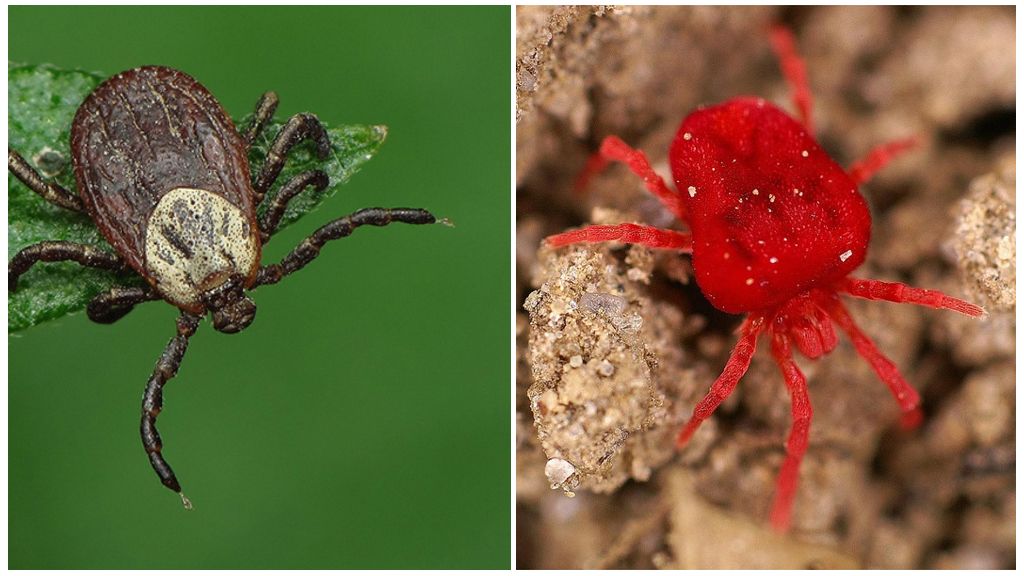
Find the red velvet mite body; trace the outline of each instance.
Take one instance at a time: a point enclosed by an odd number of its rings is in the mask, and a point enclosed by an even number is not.
[[[716,308],[728,313],[748,315],[738,330],[740,336],[725,367],[678,436],[677,447],[682,447],[706,418],[729,396],[748,368],[760,335],[770,339],[770,349],[791,394],[793,424],[785,446],[787,455],[780,472],[771,513],[772,525],[782,531],[788,527],[801,461],[807,447],[812,412],[805,379],[792,358],[792,347],[812,360],[830,352],[839,342],[833,325],[838,326],[895,396],[909,424],[919,420],[919,395],[852,320],[838,294],[949,309],[975,317],[984,313],[980,307],[941,293],[896,283],[851,278],[850,274],[865,261],[871,228],[870,211],[858,187],[896,155],[914,146],[912,138],[884,144],[845,171],[824,152],[812,135],[811,98],[802,62],[790,31],[776,26],[770,36],[801,117],[799,122],[761,98],[741,97],[696,110],[684,119],[669,150],[669,163],[677,190],[672,190],[651,167],[645,155],[614,136],[606,138],[581,175],[579,187],[611,160],[624,162],[688,229],[689,233],[630,223],[589,226],[549,237],[546,242],[554,247],[583,242],[617,241],[692,254],[694,274],[701,291]]]
[[[684,121],[670,149],[671,170],[678,189],[687,191],[682,195],[693,237],[693,265],[698,284],[715,307],[728,313],[742,313],[777,305],[822,282],[841,279],[863,262],[870,233],[870,217],[867,206],[850,177],[825,153],[801,125],[774,106],[760,99],[739,98],[692,113]]]

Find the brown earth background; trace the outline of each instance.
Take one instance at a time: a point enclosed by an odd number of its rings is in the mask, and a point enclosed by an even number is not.
[[[1015,196],[1015,7],[534,7],[517,8],[517,564],[519,568],[1015,568]],[[789,534],[777,535],[767,527],[767,515],[789,425],[789,399],[777,368],[762,348],[734,394],[678,454],[671,439],[724,365],[740,318],[713,310],[694,284],[688,258],[619,244],[539,250],[542,237],[585,223],[641,222],[661,226],[677,226],[635,176],[617,165],[595,179],[586,195],[572,195],[572,181],[604,136],[615,134],[647,153],[655,169],[667,178],[667,148],[682,118],[695,107],[743,95],[761,95],[791,111],[789,92],[770,48],[765,27],[775,20],[791,26],[807,64],[818,140],[845,167],[881,142],[916,134],[924,145],[893,162],[862,188],[875,216],[869,259],[856,275],[936,288],[985,306],[989,317],[976,321],[954,313],[880,302],[847,301],[856,320],[923,395],[925,424],[909,433],[895,426],[900,412],[886,388],[846,341],[819,361],[797,360],[808,380],[815,416]]]

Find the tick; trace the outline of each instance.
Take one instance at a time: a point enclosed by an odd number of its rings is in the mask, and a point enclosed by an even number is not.
[[[865,261],[871,228],[869,207],[857,188],[894,157],[914,146],[911,138],[875,147],[865,158],[844,170],[822,149],[812,134],[812,99],[803,64],[790,31],[776,26],[769,35],[799,114],[799,122],[761,98],[739,97],[714,106],[700,107],[683,120],[669,149],[669,162],[676,189],[672,190],[652,168],[643,152],[633,149],[616,136],[607,137],[580,176],[580,186],[611,161],[624,162],[673,215],[689,227],[689,233],[637,224],[593,225],[551,236],[545,242],[556,247],[585,242],[614,241],[691,254],[696,283],[712,305],[725,313],[747,315],[738,330],[739,338],[722,372],[678,435],[676,444],[679,449],[730,394],[748,369],[759,337],[765,336],[791,396],[791,429],[785,446],[786,456],[778,477],[770,518],[777,530],[787,530],[801,462],[807,448],[812,411],[805,378],[791,357],[793,348],[811,360],[821,357],[837,347],[836,324],[897,400],[908,426],[920,419],[920,396],[904,379],[897,368],[857,326],[838,295],[948,309],[977,318],[985,313],[980,307],[935,291],[884,281],[856,278],[849,275]]]
[[[78,195],[46,180],[15,151],[9,148],[9,170],[23,183],[52,204],[88,215],[116,253],[93,246],[63,241],[39,242],[18,252],[9,262],[9,291],[15,291],[19,277],[37,262],[69,261],[114,272],[133,270],[145,280],[144,287],[118,286],[95,296],[87,306],[87,316],[97,323],[114,323],[142,302],[162,299],[180,309],[176,335],[169,341],[147,383],[142,400],[141,438],[153,469],[166,487],[179,494],[186,508],[192,507],[164,456],[155,421],[163,406],[163,387],[177,372],[187,347],[202,318],[209,313],[215,330],[235,334],[251,324],[257,308],[246,293],[260,286],[277,282],[313,261],[327,242],[348,236],[361,225],[383,226],[391,223],[430,224],[438,220],[427,210],[403,208],[366,208],[330,222],[308,237],[278,263],[261,265],[261,248],[274,234],[290,200],[309,187],[322,191],[328,184],[328,176],[318,169],[300,173],[280,187],[259,219],[256,212],[283,169],[290,150],[299,143],[311,139],[321,160],[332,151],[327,131],[313,114],[296,114],[279,130],[258,173],[252,173],[248,160],[248,152],[279,104],[276,94],[270,91],[259,99],[251,125],[241,134],[210,92],[190,76],[171,68],[151,66],[126,71],[101,83],[78,108],[71,128],[71,152]]]

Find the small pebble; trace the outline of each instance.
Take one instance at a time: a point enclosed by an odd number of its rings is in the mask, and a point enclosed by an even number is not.
[[[582,295],[579,301],[580,306],[585,309],[595,312],[603,312],[610,315],[621,315],[625,310],[627,306],[627,302],[625,298],[613,294],[603,293],[596,293],[590,292]]]
[[[559,458],[550,458],[545,465],[545,474],[551,485],[551,489],[556,489],[562,486],[576,471],[575,467],[566,460]]]

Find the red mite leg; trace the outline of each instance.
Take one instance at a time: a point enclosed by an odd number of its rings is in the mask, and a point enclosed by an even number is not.
[[[591,155],[582,171],[578,175],[574,183],[574,191],[578,194],[584,192],[592,178],[604,170],[611,161],[600,153],[602,152],[597,152]]]
[[[792,359],[790,345],[784,334],[773,334],[772,353],[782,373],[791,396],[791,408],[792,426],[786,444],[786,457],[779,474],[770,517],[772,526],[781,533],[789,528],[791,511],[799,480],[800,465],[808,446],[809,431],[812,415],[812,408],[807,390],[806,379]]]
[[[846,332],[860,356],[867,360],[880,379],[887,385],[904,413],[901,423],[904,428],[912,428],[917,426],[922,418],[919,407],[920,399],[919,393],[905,381],[895,364],[880,352],[872,341],[861,331],[838,298],[833,296],[822,303],[829,315],[842,330]]]
[[[583,190],[592,176],[606,167],[609,161],[618,161],[626,164],[632,172],[643,179],[646,187],[653,194],[675,215],[682,221],[686,221],[686,211],[679,194],[669,188],[663,179],[652,169],[648,160],[643,152],[632,148],[618,137],[610,136],[604,139],[599,152],[592,156],[576,181],[576,190]]]
[[[919,145],[917,137],[910,137],[885,143],[874,148],[863,158],[850,166],[848,172],[852,180],[859,185],[867,181],[879,170],[897,156]]]
[[[709,417],[725,399],[729,397],[734,390],[738,382],[748,369],[755,350],[757,338],[762,330],[762,319],[748,317],[741,327],[741,337],[732,351],[723,371],[713,384],[709,392],[695,407],[691,418],[681,430],[676,441],[676,447],[681,448],[687,443],[701,423]]]
[[[617,225],[593,225],[547,237],[545,242],[551,246],[556,247],[585,242],[591,243],[613,241],[642,245],[650,248],[679,250],[688,253],[692,251],[692,235],[685,233],[643,225],[626,223]]]
[[[790,30],[780,25],[770,27],[770,38],[771,44],[779,60],[782,71],[793,92],[793,101],[808,132],[813,134],[813,125],[811,116],[813,100],[809,86],[804,62],[797,52],[795,38]]]
[[[939,291],[917,288],[900,283],[875,280],[846,277],[837,288],[853,296],[873,300],[882,300],[900,303],[910,303],[940,309],[947,309],[972,317],[980,317],[985,315],[984,309],[968,302],[947,295]]]

